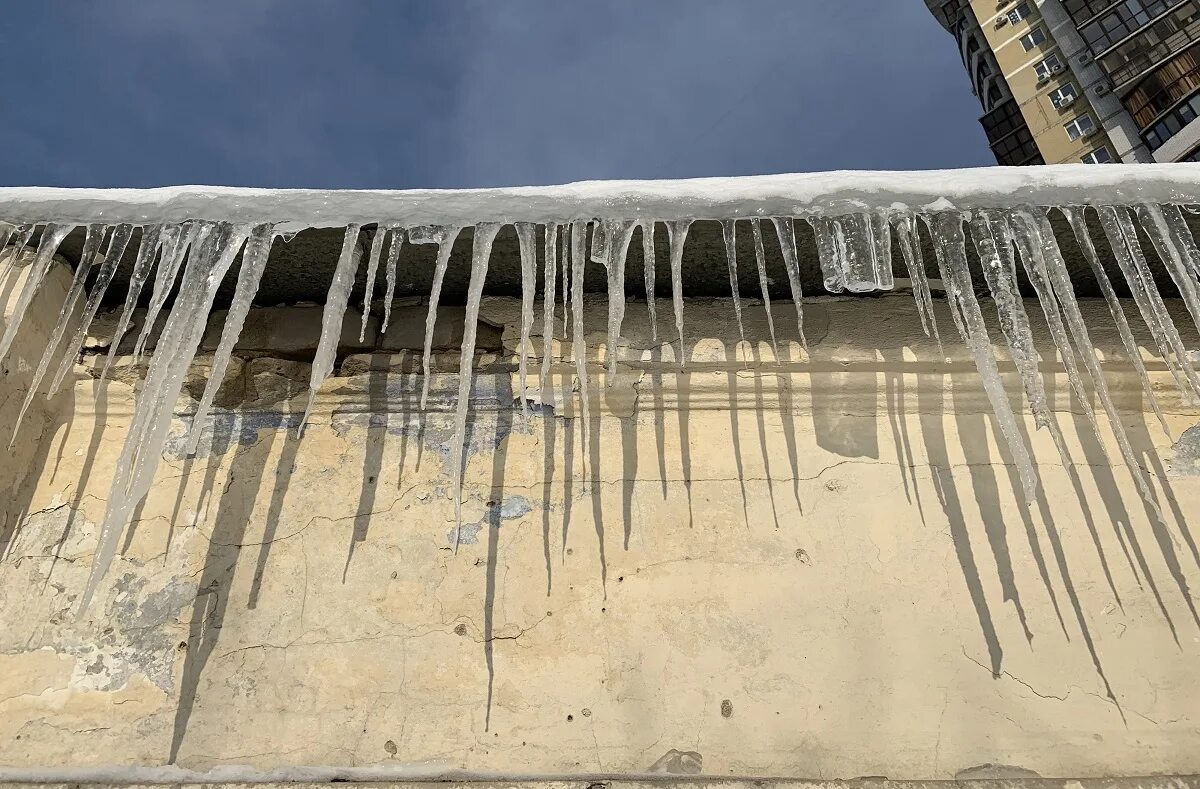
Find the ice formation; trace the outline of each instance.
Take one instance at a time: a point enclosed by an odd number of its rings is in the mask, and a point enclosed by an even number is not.
[[[165,318],[140,389],[131,426],[115,470],[95,559],[80,609],[85,610],[113,557],[134,509],[150,489],[187,372],[207,327],[219,284],[240,255],[236,287],[186,446],[193,452],[259,285],[274,239],[310,227],[343,227],[345,238],[326,300],[304,423],[333,365],[363,251],[368,258],[360,337],[366,326],[381,264],[386,285],[381,327],[388,325],[402,243],[438,245],[425,325],[421,406],[428,400],[433,329],[452,250],[463,228],[474,230],[451,451],[454,508],[461,523],[464,451],[475,354],[475,329],[493,241],[504,224],[515,225],[520,251],[519,407],[528,418],[528,364],[538,356],[532,339],[541,252],[541,403],[556,406],[551,374],[559,287],[585,438],[590,428],[589,350],[584,332],[584,280],[587,261],[603,264],[608,286],[607,367],[615,374],[624,315],[626,259],[635,233],[640,234],[647,305],[655,340],[655,230],[665,226],[678,363],[685,364],[683,258],[689,228],[698,220],[720,222],[739,336],[745,340],[737,267],[737,233],[749,231],[770,340],[777,345],[766,265],[767,245],[777,242],[798,317],[795,338],[806,348],[797,222],[811,225],[826,291],[860,293],[894,288],[893,267],[904,266],[924,332],[941,343],[920,237],[929,237],[955,326],[971,353],[1026,499],[1033,502],[1039,485],[1030,449],[1000,376],[1001,364],[983,313],[993,309],[1036,427],[1049,430],[1069,463],[1048,399],[1019,283],[1023,274],[1035,292],[1071,387],[1103,445],[1101,423],[1091,406],[1093,393],[1122,457],[1152,507],[1153,499],[1117,412],[1048,217],[1055,212],[1065,219],[1098,283],[1126,352],[1164,429],[1167,423],[1116,292],[1125,285],[1179,389],[1200,398],[1200,378],[1159,291],[1143,237],[1175,285],[1194,322],[1200,327],[1200,251],[1183,214],[1200,204],[1200,165],[1013,168],[917,174],[845,173],[671,182],[612,182],[523,189],[390,192],[326,192],[181,188],[154,190],[0,189],[0,267],[27,266],[0,344],[3,359],[62,242],[75,227],[85,227],[82,256],[50,342],[40,357],[22,411],[39,391],[51,396],[74,365],[93,316],[128,246],[137,244],[129,286],[99,383],[102,388],[148,282],[153,284],[133,355],[143,354],[160,318]],[[1106,242],[1123,282],[1113,282],[1102,266],[1096,244]],[[978,257],[988,298],[972,274],[968,244]],[[82,298],[82,319],[68,340],[65,333]],[[361,230],[376,227],[368,250],[362,249]],[[31,261],[17,251],[36,242]],[[1087,222],[1103,231],[1094,238]]]

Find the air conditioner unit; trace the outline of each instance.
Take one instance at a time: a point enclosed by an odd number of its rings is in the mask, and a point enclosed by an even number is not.
[[[1094,127],[1089,130],[1083,132],[1081,136],[1086,139],[1094,136],[1100,132],[1100,127]]]
[[[1091,63],[1093,59],[1091,55],[1085,52],[1077,58],[1078,62],[1082,65],[1087,65]]]
[[[1075,100],[1076,96],[1064,96],[1058,101],[1057,106],[1058,109],[1064,109],[1070,106]]]
[[[1049,82],[1050,78],[1049,74],[1043,74],[1038,77],[1037,83],[1038,87],[1043,86]]]
[[[1110,88],[1106,83],[1101,83],[1093,86],[1093,91],[1095,95],[1102,96],[1107,94],[1110,92]]]
[[[998,29],[1003,27],[1007,24],[1008,20],[1006,16],[1001,16],[996,19],[995,26]]]
[[[1063,72],[1065,67],[1060,64],[1056,64],[1050,67],[1050,74],[1057,74]]]

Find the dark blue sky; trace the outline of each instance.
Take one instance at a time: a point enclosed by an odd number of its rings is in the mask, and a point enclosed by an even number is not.
[[[290,187],[403,188],[541,184],[593,178],[660,178],[838,169],[958,167],[993,164],[977,120],[979,110],[950,38],[917,0],[172,0],[105,0],[101,2],[10,2],[0,43],[0,66],[7,86],[0,135],[0,185],[143,186],[192,183]]]

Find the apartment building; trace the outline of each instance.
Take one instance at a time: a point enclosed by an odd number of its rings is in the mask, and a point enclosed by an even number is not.
[[[998,163],[1005,165],[1081,162],[1086,163],[1188,161],[1200,160],[1200,0],[943,0],[925,0],[932,13],[954,37],[973,89],[983,108],[981,123]]]

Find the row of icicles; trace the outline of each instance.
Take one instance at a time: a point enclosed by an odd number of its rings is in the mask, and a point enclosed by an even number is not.
[[[859,292],[893,288],[892,243],[898,241],[925,333],[939,341],[918,233],[918,219],[927,226],[957,329],[971,351],[1003,438],[1016,464],[1026,501],[1033,502],[1037,486],[1032,462],[1004,389],[967,263],[967,225],[1037,428],[1049,430],[1065,464],[1070,463],[1063,438],[1050,412],[1027,315],[1018,289],[1017,259],[1037,295],[1072,388],[1104,446],[1079,364],[1083,367],[1142,495],[1157,510],[1113,403],[1046,212],[1031,206],[1013,209],[919,214],[889,211],[804,219],[813,227],[826,290]],[[218,287],[241,252],[236,289],[186,445],[194,454],[207,416],[256,293],[277,231],[269,224],[250,226],[206,220],[143,226],[124,304],[97,386],[102,390],[143,289],[153,278],[148,309],[132,354],[142,356],[154,325],[174,295],[137,397],[133,421],[117,464],[90,576],[78,610],[82,615],[110,564],[133,509],[149,493],[185,377],[203,336]],[[554,405],[549,379],[556,298],[561,287],[565,315],[569,314],[584,425],[589,424],[586,348],[583,326],[584,269],[588,258],[604,263],[608,276],[608,363],[612,372],[625,309],[625,259],[635,231],[641,230],[647,293],[655,293],[654,221],[582,220],[559,224],[515,223],[521,258],[522,311],[519,368],[521,410],[527,418],[526,382],[537,291],[538,245],[543,249],[543,349],[540,374],[544,403]],[[1200,400],[1200,381],[1158,289],[1137,233],[1140,227],[1172,278],[1194,322],[1200,327],[1200,252],[1179,206],[1146,205],[1095,208],[1119,269],[1164,361],[1182,391]],[[54,396],[76,361],[91,322],[135,233],[134,224],[87,224],[82,254],[52,337],[36,368],[21,410],[22,416],[53,366],[46,397]],[[379,224],[367,257],[364,329],[381,262],[386,282],[382,328],[387,326],[403,243],[438,245],[425,329],[421,410],[429,392],[432,332],[451,250],[463,226],[403,226]],[[475,224],[451,458],[456,519],[461,526],[462,461],[479,307],[493,243],[501,223]],[[22,259],[18,254],[40,232],[37,249],[0,342],[0,361],[6,356],[25,312],[46,277],[56,251],[74,223],[0,223],[0,262],[5,278]],[[343,319],[361,261],[360,224],[350,224],[325,303],[302,432],[318,390],[333,370]],[[1106,300],[1128,356],[1165,431],[1167,425],[1114,288],[1100,262],[1081,208],[1057,208],[1070,224]],[[683,346],[682,256],[691,220],[665,222],[676,332]],[[792,217],[772,217],[797,313],[799,340],[805,349],[799,260]],[[748,219],[771,342],[775,340],[760,218]],[[742,310],[737,287],[736,220],[721,221],[735,313],[743,341]],[[78,324],[68,320],[92,278]],[[654,299],[647,299],[652,327],[656,326]]]

